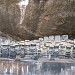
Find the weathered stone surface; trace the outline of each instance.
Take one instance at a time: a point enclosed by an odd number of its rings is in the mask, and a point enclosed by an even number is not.
[[[21,23],[23,24],[19,24],[20,22],[21,14],[19,6],[16,4],[20,2],[18,1],[22,1],[20,0],[0,0],[0,31],[3,33],[8,34],[8,35],[13,37],[14,38],[28,39],[32,39],[45,36],[60,34],[67,34],[71,35],[69,34],[75,35],[75,0],[30,0],[28,6],[26,8],[23,22]]]

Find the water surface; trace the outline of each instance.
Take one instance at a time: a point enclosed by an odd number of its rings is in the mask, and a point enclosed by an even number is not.
[[[72,63],[68,64],[70,63],[66,64],[68,63],[56,63],[46,62],[42,63],[38,62],[34,63],[35,62],[19,62],[15,61],[17,62],[11,61],[0,61],[0,75],[75,75],[75,64],[70,64]]]

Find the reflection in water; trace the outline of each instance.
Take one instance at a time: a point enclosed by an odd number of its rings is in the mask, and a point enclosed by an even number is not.
[[[36,63],[32,62],[32,63],[25,62],[21,62],[7,61],[0,61],[0,75],[75,75],[75,64],[60,63],[48,63],[50,62],[46,63],[48,62],[40,63]]]
[[[0,75],[26,75],[28,71],[26,68],[29,63],[18,62],[8,61],[0,61]]]

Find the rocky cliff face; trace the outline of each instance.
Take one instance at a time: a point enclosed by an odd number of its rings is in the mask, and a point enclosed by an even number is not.
[[[12,37],[16,39],[16,38],[19,39],[32,39],[45,36],[60,34],[67,34],[71,35],[70,34],[74,35],[75,33],[75,0],[28,0],[28,4],[24,1],[26,0],[0,0],[0,31],[3,33],[7,34]],[[26,4],[28,5],[25,5]]]

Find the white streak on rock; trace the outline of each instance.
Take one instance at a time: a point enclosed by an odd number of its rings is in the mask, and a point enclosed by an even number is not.
[[[24,19],[26,8],[29,2],[29,0],[21,0],[17,5],[19,6],[20,10],[20,15],[21,15],[20,19],[20,23],[21,25]]]

